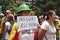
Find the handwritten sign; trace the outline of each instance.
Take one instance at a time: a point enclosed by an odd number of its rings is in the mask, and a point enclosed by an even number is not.
[[[38,24],[38,20],[37,16],[21,16],[17,17],[18,28],[22,30],[27,30],[32,29],[36,29]]]

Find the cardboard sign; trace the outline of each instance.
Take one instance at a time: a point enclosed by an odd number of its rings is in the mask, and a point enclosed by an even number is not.
[[[25,34],[22,35],[21,33],[19,36],[19,40],[34,40],[34,33],[29,34],[25,33]]]
[[[35,29],[36,29],[38,24],[38,20],[37,16],[20,16],[18,17],[17,17],[18,29],[24,30]]]

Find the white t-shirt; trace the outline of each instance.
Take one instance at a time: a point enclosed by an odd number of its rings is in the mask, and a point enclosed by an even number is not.
[[[44,35],[43,40],[46,40],[47,37],[47,40],[56,40],[56,31],[55,27],[51,27],[51,25],[46,21],[44,21],[41,26],[41,30],[42,29],[46,30],[45,36]],[[46,38],[44,37],[46,36]],[[54,25],[53,24],[53,26],[54,26]]]
[[[8,29],[9,31],[11,26],[10,22],[6,22],[5,25],[6,27],[7,25]],[[6,32],[5,39],[8,39],[9,35],[8,32]]]
[[[20,32],[18,40],[34,40],[34,33],[33,32],[31,33],[27,33],[26,31],[24,32]]]
[[[11,24],[10,22],[6,22],[5,25],[6,26],[8,27],[8,30],[10,30]]]

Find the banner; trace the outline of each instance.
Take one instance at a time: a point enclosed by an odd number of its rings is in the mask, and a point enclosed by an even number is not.
[[[35,29],[36,29],[38,24],[38,20],[37,16],[20,16],[18,17],[17,17],[18,29],[23,30]]]

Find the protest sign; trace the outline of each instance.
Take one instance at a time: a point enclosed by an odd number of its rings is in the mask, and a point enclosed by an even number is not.
[[[24,30],[35,29],[36,29],[38,24],[38,20],[37,16],[20,16],[18,17],[17,17],[18,29]]]

